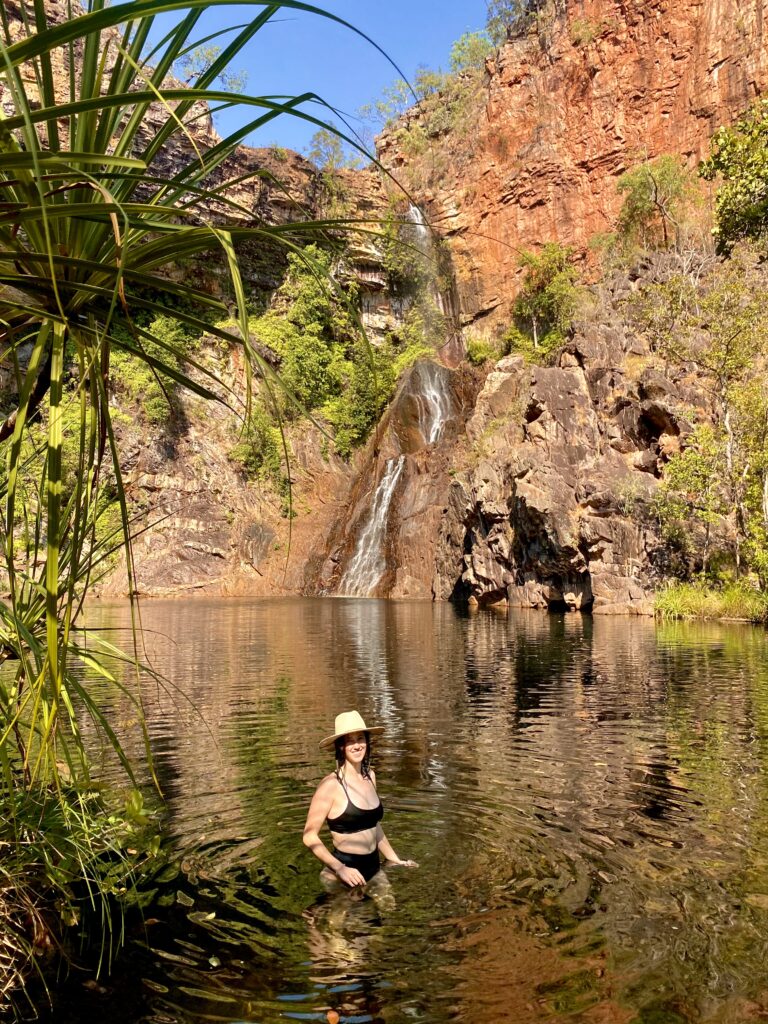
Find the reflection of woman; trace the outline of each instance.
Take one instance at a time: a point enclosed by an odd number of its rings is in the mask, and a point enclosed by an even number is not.
[[[399,859],[385,835],[380,823],[384,810],[377,792],[375,774],[370,767],[370,734],[383,732],[381,727],[368,728],[357,710],[336,715],[334,734],[321,741],[321,748],[335,750],[337,769],[322,780],[312,799],[303,834],[303,842],[325,866],[323,876],[328,880],[334,874],[348,887],[367,884],[381,870],[380,853],[389,863],[416,868],[415,861]],[[328,824],[334,846],[331,853],[318,836],[324,822]]]

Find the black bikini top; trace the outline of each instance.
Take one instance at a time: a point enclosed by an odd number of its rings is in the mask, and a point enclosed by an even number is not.
[[[328,818],[327,823],[330,830],[339,834],[351,834],[374,828],[383,817],[384,810],[381,802],[375,807],[370,809],[357,807],[352,801],[346,786],[342,779],[337,775],[338,780],[347,795],[347,806],[341,814],[334,818]]]

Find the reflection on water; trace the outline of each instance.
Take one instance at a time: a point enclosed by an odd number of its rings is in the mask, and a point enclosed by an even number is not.
[[[657,626],[650,621],[486,612],[464,617],[450,607],[420,603],[320,600],[147,603],[143,611],[148,657],[173,685],[146,684],[144,694],[158,773],[168,804],[168,826],[183,858],[184,874],[165,905],[136,934],[107,993],[84,993],[75,977],[56,1010],[56,1021],[164,1022],[326,1020],[331,1009],[347,1022],[552,1021],[739,1024],[768,1017],[768,646],[765,633],[745,626]],[[310,793],[330,764],[317,745],[338,711],[351,706],[387,728],[374,750],[390,835],[399,855],[419,860],[419,871],[387,870],[388,887],[359,901],[322,891],[318,864],[300,843]],[[94,628],[126,626],[124,607],[95,608]],[[142,743],[128,706],[113,711],[138,753]]]

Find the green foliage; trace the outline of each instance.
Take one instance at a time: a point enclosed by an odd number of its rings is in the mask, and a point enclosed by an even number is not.
[[[666,339],[665,352],[681,362],[692,362],[709,379],[725,420],[734,389],[743,381],[758,357],[768,350],[768,291],[757,253],[747,245],[733,251],[731,258],[720,264],[696,292],[694,301],[681,300],[684,312],[678,319],[676,333]],[[689,287],[681,290],[681,294],[693,295]]]
[[[565,0],[487,0],[487,21],[486,28],[489,36],[495,45],[500,45],[509,40],[536,30],[540,33],[553,18],[564,13],[566,8]]]
[[[61,934],[77,928],[79,945],[89,938],[87,920],[97,897],[122,914],[129,906],[145,906],[156,888],[158,875],[169,870],[167,855],[162,846],[157,815],[145,809],[141,793],[131,790],[122,806],[107,802],[95,790],[84,795],[67,786],[62,793],[0,792],[0,842],[4,852],[0,869],[0,928],[3,974],[0,978],[0,994],[4,994],[9,980],[5,972],[12,966],[19,986],[31,971],[34,958],[54,946]],[[119,922],[113,922],[106,912],[98,926],[107,932],[100,941],[114,950],[119,941]],[[9,948],[16,955],[10,966],[7,959]]]
[[[412,235],[413,227],[405,216],[405,209],[391,207],[388,211],[382,224],[379,242],[382,252],[382,261],[390,279],[390,283],[396,291],[415,294],[425,286],[430,270],[427,257],[417,246]]]
[[[391,350],[386,346],[369,349],[362,340],[358,339],[354,342],[342,367],[343,377],[339,393],[329,398],[322,407],[322,413],[334,430],[334,445],[341,456],[349,456],[354,448],[364,443],[387,403],[397,378]]]
[[[521,254],[521,264],[525,271],[522,287],[513,305],[513,324],[503,339],[507,350],[519,351],[536,359],[544,359],[564,343],[579,304],[581,292],[577,284],[578,273],[573,261],[573,250],[550,241],[539,252],[525,251]]]
[[[410,106],[418,102],[418,117],[410,117],[398,126],[396,138],[398,143],[410,157],[416,157],[424,153],[435,139],[448,133],[455,137],[468,139],[473,129],[480,99],[485,59],[492,52],[493,44],[485,32],[468,32],[455,42],[450,57],[451,69],[448,73],[423,67],[417,70],[412,86],[400,78],[384,89],[379,100],[360,109],[359,116],[375,128],[393,126]]]
[[[692,531],[696,524],[704,525],[704,538],[702,571],[706,573],[709,561],[711,528],[728,510],[725,493],[721,484],[725,450],[725,434],[707,425],[700,425],[687,441],[686,446],[680,453],[673,455],[665,469],[663,481],[654,499],[653,508],[663,535],[668,542],[676,546],[686,558],[691,556]]]
[[[646,248],[669,247],[678,237],[685,208],[694,195],[693,178],[679,157],[670,155],[663,155],[655,159],[647,161],[628,171],[619,178],[618,189],[625,196],[617,227],[620,236],[624,242],[641,245]]]
[[[657,593],[655,601],[655,615],[665,619],[737,619],[755,622],[768,622],[768,595],[758,591],[747,582],[734,582],[723,586],[704,579],[691,582],[672,582]]]
[[[470,335],[466,342],[466,357],[472,365],[479,366],[489,361],[498,359],[499,355],[498,347],[492,342],[482,336]]]
[[[174,411],[175,382],[171,377],[156,370],[141,356],[119,348],[114,351],[111,361],[113,381],[116,391],[138,406],[140,418],[148,424],[157,425],[167,424]],[[169,315],[159,315],[149,322],[147,329],[152,338],[134,339],[127,327],[116,328],[116,337],[143,349],[145,354],[179,371],[181,364],[177,352],[190,344],[189,334],[175,318]]]
[[[676,339],[695,314],[698,298],[697,288],[689,278],[680,274],[674,274],[665,280],[643,284],[627,304],[634,327],[645,335],[652,352],[670,355]]]
[[[768,586],[768,562],[766,544],[768,537],[768,383],[768,282],[757,252],[743,243],[734,247],[730,258],[720,263],[697,285],[679,275],[643,288],[633,306],[637,325],[645,334],[653,348],[674,365],[695,370],[712,397],[713,424],[699,426],[687,440],[685,449],[669,461],[656,508],[666,536],[693,557],[691,526],[697,524],[704,529],[703,568],[708,566],[711,527],[720,520],[729,527],[720,534],[731,536],[737,572],[745,565],[756,573],[762,587]]]
[[[273,418],[261,401],[255,401],[252,406],[250,418],[239,440],[229,452],[229,457],[240,465],[248,478],[255,480],[272,481],[281,491],[285,486],[285,456],[283,444],[283,437]]]
[[[180,78],[188,85],[195,82],[208,72],[221,55],[221,47],[216,45],[202,45],[190,50],[184,54],[176,61],[175,68]],[[247,85],[248,76],[245,70],[234,72],[229,69],[225,69],[217,76],[217,80],[225,90],[235,93],[243,93]]]
[[[455,74],[470,70],[480,70],[484,68],[486,59],[494,52],[495,47],[487,32],[483,31],[468,32],[455,41],[450,51],[450,71]]]
[[[489,36],[496,45],[500,45],[508,39],[523,34],[531,29],[535,24],[537,10],[543,5],[537,0],[487,0],[487,31]]]
[[[295,246],[297,237],[318,237],[316,224],[294,222],[290,231],[244,216],[227,181],[227,162],[242,138],[240,130],[213,143],[192,138],[208,111],[230,100],[228,65],[251,44],[281,8],[267,5],[229,33],[225,49],[194,50],[206,0],[193,0],[152,47],[147,46],[156,18],[168,12],[165,0],[111,4],[98,0],[60,20],[44,2],[22,15],[4,9],[0,29],[3,58],[3,112],[0,118],[0,191],[3,201],[0,307],[0,346],[16,384],[9,415],[0,425],[3,578],[0,602],[0,785],[3,861],[27,847],[36,863],[35,878],[47,878],[49,868],[71,871],[73,887],[79,880],[100,922],[106,944],[122,936],[109,933],[111,900],[125,887],[112,863],[117,852],[99,826],[122,826],[92,800],[90,751],[106,747],[133,783],[133,765],[92,684],[83,682],[83,667],[91,669],[144,729],[140,703],[114,673],[114,662],[138,663],[80,625],[84,598],[105,556],[118,503],[125,547],[129,548],[127,499],[122,477],[112,386],[130,391],[151,420],[166,415],[157,394],[147,396],[154,373],[208,401],[221,400],[228,386],[203,366],[191,368],[190,340],[207,332],[227,346],[241,346],[247,376],[260,365],[248,332],[246,299],[237,251],[245,240],[269,255]],[[239,331],[219,323],[229,308],[189,278],[177,285],[179,269],[211,256],[226,268]],[[252,116],[246,131],[265,126],[280,112],[295,113],[297,100],[272,96],[237,100]],[[105,873],[92,870],[88,836],[104,851]],[[171,75],[175,65],[195,81],[186,89]],[[130,551],[126,551],[127,591],[135,593]],[[50,68],[70,68],[70,73],[54,78]],[[173,174],[168,173],[168,152],[176,154]],[[154,372],[140,378],[138,363]]]
[[[341,140],[335,132],[329,129],[323,128],[315,132],[311,138],[309,147],[307,151],[307,158],[317,166],[320,170],[331,173],[345,168],[359,169],[364,161],[361,154],[351,150],[347,144]]]
[[[728,253],[739,239],[764,240],[768,224],[768,100],[762,99],[754,104],[750,111],[732,127],[720,127],[712,138],[710,157],[701,165],[700,172],[706,180],[720,179],[721,183],[717,191],[715,202],[716,225],[714,229],[719,252]]]
[[[280,373],[287,390],[302,405],[301,410],[286,396],[278,396],[282,415],[294,419],[303,412],[317,412],[333,428],[335,449],[345,457],[366,440],[390,396],[401,367],[399,360],[411,340],[394,339],[380,347],[369,346],[359,332],[349,308],[357,297],[351,286],[343,293],[329,283],[333,262],[331,254],[311,244],[302,255],[290,254],[287,277],[274,296],[272,307],[267,313],[250,321],[251,334],[280,357]],[[249,436],[230,454],[245,465],[251,474],[266,474],[276,480],[282,457],[276,445],[278,433],[264,434],[268,422],[259,420],[255,444]]]

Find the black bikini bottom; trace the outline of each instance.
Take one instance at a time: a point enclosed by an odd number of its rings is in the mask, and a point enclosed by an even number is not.
[[[339,851],[334,847],[333,854],[344,866],[353,868],[359,871],[363,876],[367,882],[379,872],[381,866],[379,854],[377,850],[364,854],[358,854]]]

